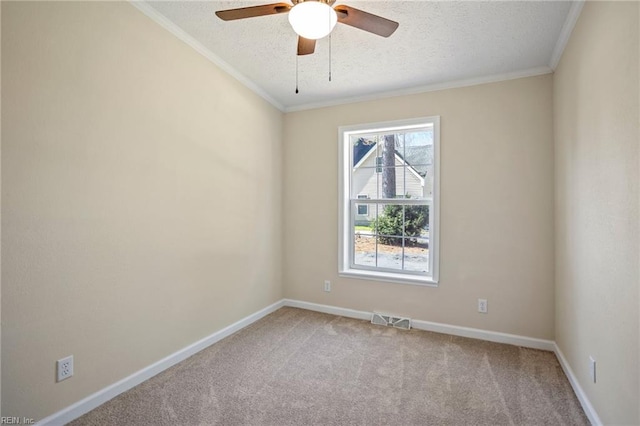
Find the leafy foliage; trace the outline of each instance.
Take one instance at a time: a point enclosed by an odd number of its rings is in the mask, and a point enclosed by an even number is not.
[[[380,243],[392,245],[402,245],[402,239],[390,236],[407,237],[412,237],[405,240],[405,245],[416,243],[416,238],[420,236],[422,231],[427,225],[429,221],[429,207],[424,205],[386,205],[382,213],[377,219],[373,220],[371,225],[373,229],[377,229],[377,234],[385,234],[378,237]],[[404,235],[403,232],[403,224],[404,226]]]

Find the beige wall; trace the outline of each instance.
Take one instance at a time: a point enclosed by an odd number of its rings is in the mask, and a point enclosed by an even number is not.
[[[552,76],[547,75],[497,83],[292,113],[285,115],[284,180],[284,201],[285,295],[290,298],[360,310],[392,312],[418,319],[548,339],[553,339],[554,310],[553,293],[553,191]],[[341,278],[337,277],[338,217],[338,149],[337,132],[339,126],[433,115],[441,116],[441,212],[440,287],[434,288]],[[477,298],[489,300],[489,314],[477,314]],[[333,282],[332,292],[326,294],[322,289],[325,278]]]
[[[3,415],[42,418],[282,298],[281,273],[281,166],[282,114],[127,3],[54,3],[2,2],[2,357]],[[75,377],[55,384],[55,360],[71,354],[75,355]]]
[[[2,415],[42,418],[285,296],[291,298],[369,311],[388,311],[418,319],[557,340],[602,419],[608,423],[640,423],[638,409],[639,347],[638,100],[638,3],[587,3],[554,78],[549,75],[287,114],[283,115],[126,3],[2,3],[1,23],[2,73],[2,265]],[[338,126],[432,115],[441,116],[441,236],[440,287],[434,288],[337,278],[337,130]],[[55,384],[55,359],[75,355],[75,377]],[[598,359],[598,385],[589,384],[587,356]],[[554,135],[556,139],[556,250],[554,254]],[[478,297],[489,299],[489,315],[475,312]],[[325,278],[334,282],[331,294],[321,291]],[[557,263],[554,310],[554,255]]]
[[[639,350],[639,296],[638,159],[639,129],[638,2],[586,2],[554,77],[554,105],[556,174],[556,340],[604,424],[640,424],[640,417],[638,410],[640,365]],[[597,384],[592,383],[589,376],[589,355],[597,360]]]

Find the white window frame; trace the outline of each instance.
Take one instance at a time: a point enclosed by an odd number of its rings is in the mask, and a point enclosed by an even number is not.
[[[432,116],[413,119],[345,126],[339,127],[339,231],[338,239],[339,243],[339,276],[405,284],[411,284],[436,287],[439,280],[439,240],[440,228],[439,224],[440,208],[440,116]],[[352,172],[352,160],[353,150],[350,144],[350,135],[356,133],[367,133],[391,131],[399,131],[433,125],[433,196],[429,205],[429,272],[422,274],[409,273],[401,271],[395,272],[373,268],[354,268],[353,261],[354,228],[352,222],[358,198],[350,198]],[[422,203],[425,201],[407,200],[402,203]]]

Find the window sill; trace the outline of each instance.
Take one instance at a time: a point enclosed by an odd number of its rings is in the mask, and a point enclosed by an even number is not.
[[[383,272],[354,269],[340,270],[338,275],[342,277],[387,282],[393,283],[414,285],[430,287],[438,287],[438,281],[431,277],[406,275]]]

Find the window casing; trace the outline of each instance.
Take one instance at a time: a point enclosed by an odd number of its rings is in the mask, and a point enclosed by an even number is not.
[[[439,116],[407,120],[340,127],[339,132],[340,157],[339,274],[343,276],[402,283],[425,285],[436,285],[438,281],[439,249]]]

